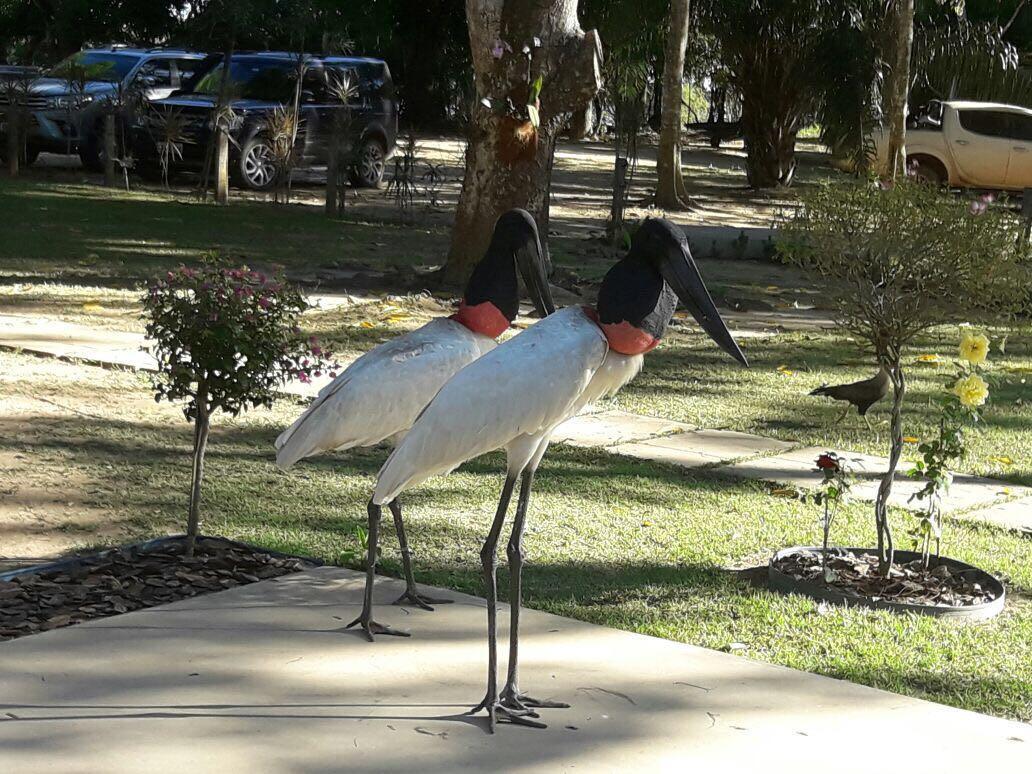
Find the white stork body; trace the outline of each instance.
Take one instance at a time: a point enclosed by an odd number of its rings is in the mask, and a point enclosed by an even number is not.
[[[510,476],[538,463],[556,426],[600,398],[615,393],[641,370],[643,355],[624,355],[611,350],[601,329],[580,307],[568,307],[538,322],[467,367],[445,384],[380,471],[372,503],[382,505],[434,475],[446,473],[468,460],[499,448],[506,448]]]
[[[495,339],[473,331],[451,318],[438,318],[417,329],[382,344],[364,354],[321,390],[309,408],[276,439],[277,465],[285,470],[301,459],[321,452],[371,446],[386,441],[398,443],[425,407],[447,381],[464,367],[496,347]]]

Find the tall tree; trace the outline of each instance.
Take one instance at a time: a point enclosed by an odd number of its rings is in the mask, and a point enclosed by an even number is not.
[[[671,0],[670,5],[664,61],[660,135],[658,148],[656,206],[666,209],[679,209],[689,205],[689,196],[684,183],[681,160],[681,112],[686,45],[688,39],[690,0]]]
[[[907,109],[910,79],[910,65],[914,31],[914,0],[890,0],[888,34],[889,55],[885,57],[889,65],[884,91],[883,108],[889,131],[885,176],[894,179],[905,172],[906,161],[905,142]]]
[[[444,278],[452,283],[462,282],[485,251],[498,215],[516,206],[533,213],[543,236],[547,235],[549,191],[556,136],[573,114],[586,108],[601,86],[602,51],[598,34],[581,30],[577,16],[577,0],[466,0],[467,21],[476,85],[476,99],[470,121],[464,178]]]

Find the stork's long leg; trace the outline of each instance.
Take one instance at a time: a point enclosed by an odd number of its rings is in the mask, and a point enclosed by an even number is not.
[[[535,471],[528,468],[523,474],[517,508],[511,536],[507,548],[510,577],[510,645],[507,682],[501,694],[501,703],[507,707],[519,710],[526,710],[530,707],[535,708],[569,708],[567,703],[535,699],[521,692],[519,688],[519,668],[518,661],[520,616],[522,601],[522,573],[525,557],[523,538],[533,479]]]
[[[486,708],[489,718],[489,729],[493,734],[497,720],[543,728],[545,725],[529,719],[533,713],[527,710],[517,710],[502,705],[498,699],[497,686],[497,545],[499,536],[505,519],[515,482],[515,475],[508,474],[505,481],[494,520],[481,552],[482,567],[486,590],[488,630],[488,678],[486,696],[479,704],[470,710],[470,714]]]
[[[406,591],[392,604],[397,605],[412,604],[428,611],[434,611],[432,605],[452,603],[453,599],[441,598],[436,598],[420,594],[416,586],[412,569],[411,554],[405,533],[400,504],[398,500],[394,500],[389,505],[393,518],[402,556],[406,583]]]
[[[379,634],[399,636],[410,636],[408,632],[403,632],[378,623],[372,619],[373,595],[378,548],[378,534],[382,511],[381,507],[370,502],[368,506],[368,528],[367,573],[362,614],[344,628],[349,629],[360,624],[370,642],[374,642],[374,635]]]

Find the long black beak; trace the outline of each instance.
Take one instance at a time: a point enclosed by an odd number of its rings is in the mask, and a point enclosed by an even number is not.
[[[515,250],[516,264],[535,309],[542,318],[554,313],[555,307],[545,269],[544,256],[536,224],[532,216],[524,210],[514,210],[526,223],[527,228],[523,232],[526,238]]]
[[[661,223],[664,229],[669,228],[674,241],[665,238],[666,250],[659,264],[659,269],[664,279],[674,291],[678,298],[703,329],[719,347],[743,365],[748,367],[748,362],[720,315],[707,289],[682,232],[675,225],[660,221],[650,221],[649,223]]]

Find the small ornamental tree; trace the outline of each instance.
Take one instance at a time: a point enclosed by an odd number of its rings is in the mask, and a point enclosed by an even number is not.
[[[893,559],[893,540],[888,518],[888,503],[903,444],[903,405],[906,392],[904,356],[914,337],[937,325],[975,320],[1004,321],[1022,305],[1029,279],[1029,245],[1019,237],[1023,228],[1018,214],[980,199],[970,202],[916,181],[898,180],[892,185],[876,185],[853,181],[820,186],[802,195],[802,206],[781,232],[779,247],[785,260],[825,280],[841,326],[872,347],[879,364],[887,370],[893,387],[889,467],[880,485],[874,511],[881,571],[887,575]]]
[[[187,556],[192,554],[198,530],[204,459],[212,415],[219,410],[236,417],[244,408],[272,405],[275,389],[293,377],[305,382],[330,367],[315,338],[305,338],[297,326],[300,316],[308,306],[299,289],[246,268],[231,269],[206,266],[200,269],[181,267],[153,283],[144,300],[148,336],[153,339],[158,371],[153,380],[156,400],[183,401],[185,417],[194,423],[193,469],[187,531]]]

